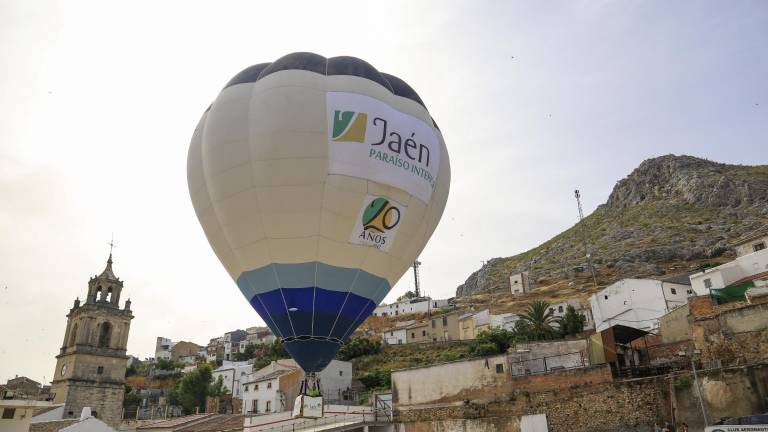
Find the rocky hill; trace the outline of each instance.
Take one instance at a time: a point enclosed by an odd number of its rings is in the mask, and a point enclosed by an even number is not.
[[[748,166],[723,164],[689,156],[669,155],[646,160],[627,177],[616,184],[608,200],[580,223],[533,249],[512,257],[491,259],[457,288],[456,297],[509,290],[508,275],[527,269],[538,289],[568,281],[565,286],[570,290],[596,289],[584,269],[586,261],[582,239],[582,222],[586,230],[599,287],[625,277],[644,277],[683,272],[705,264],[716,264],[732,256],[731,243],[736,239],[768,223],[768,165]]]

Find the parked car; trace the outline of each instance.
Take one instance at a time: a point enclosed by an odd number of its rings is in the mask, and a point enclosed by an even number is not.
[[[768,432],[768,413],[756,415],[731,417],[724,417],[722,418],[712,426],[705,428],[705,432],[742,432],[746,430],[750,432]],[[749,425],[749,428],[744,429],[743,425]]]

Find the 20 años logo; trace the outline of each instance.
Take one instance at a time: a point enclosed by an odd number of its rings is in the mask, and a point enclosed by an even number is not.
[[[350,239],[352,243],[372,246],[386,252],[392,244],[405,212],[405,207],[387,198],[374,196],[367,196],[355,227]]]

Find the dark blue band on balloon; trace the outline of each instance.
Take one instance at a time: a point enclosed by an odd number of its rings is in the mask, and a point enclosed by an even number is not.
[[[275,334],[284,337],[315,336],[326,337],[345,340],[364,319],[368,317],[375,307],[375,303],[370,299],[353,294],[327,290],[314,287],[305,288],[283,288],[256,295],[249,301],[255,310],[263,317]]]
[[[292,264],[271,264],[242,273],[236,281],[243,294],[277,337],[284,338],[283,346],[306,372],[320,371],[334,358],[341,345],[372,312],[390,290],[389,281],[360,269],[338,267],[318,262]]]

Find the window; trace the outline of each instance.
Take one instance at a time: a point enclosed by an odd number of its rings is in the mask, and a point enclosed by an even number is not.
[[[693,290],[691,289],[687,289],[687,293],[688,295],[692,295],[693,294]]]
[[[760,242],[753,245],[753,251],[756,252],[767,248],[765,242]]]
[[[244,386],[244,390],[245,392],[249,391],[249,386],[247,385]]]
[[[402,344],[402,342],[403,344],[402,339],[398,339],[398,344]]]
[[[272,383],[271,381],[267,383],[267,389],[271,389],[272,387]],[[269,403],[268,401],[267,403]],[[267,406],[269,406],[268,404]]]
[[[431,327],[434,328],[436,327],[436,320],[432,319],[434,320],[431,320]]]
[[[259,385],[257,384],[254,385],[254,389],[255,391],[259,390]]]
[[[252,401],[252,405],[251,409],[252,413],[258,413],[258,401],[259,400],[255,399]]]
[[[704,279],[704,287],[708,289],[712,287],[712,284],[711,279],[707,278],[708,279]]]
[[[563,312],[563,306],[561,305],[562,306],[558,306],[558,312],[561,313]]]
[[[503,364],[496,364],[496,373],[503,373],[504,371],[504,369]]]
[[[426,331],[424,330],[422,330],[422,337],[426,336]]]
[[[608,300],[608,296],[606,295],[604,295],[604,299],[607,300]]]
[[[104,367],[102,366],[98,366],[97,369],[97,373],[98,375],[102,375],[104,371]]]
[[[266,401],[265,412],[267,412],[267,413],[271,411],[271,401]]]
[[[16,409],[14,408],[5,408],[3,411],[2,415],[2,419],[12,419],[15,417],[15,413]]]
[[[550,307],[549,310],[551,313],[554,313],[554,308],[552,307]]]
[[[442,320],[442,322],[443,326],[447,326],[448,325],[448,321],[447,317],[443,317]]]
[[[394,331],[390,332],[390,336],[393,336],[393,332]]]
[[[100,327],[98,343],[98,347],[109,347],[110,345],[112,329],[112,325],[108,322],[103,322]]]
[[[412,338],[415,338],[415,332],[412,332],[411,335]]]
[[[341,369],[339,372],[339,376],[343,376],[343,372]]]
[[[671,294],[676,295],[677,293],[676,289],[674,288],[670,288],[670,290]]]

